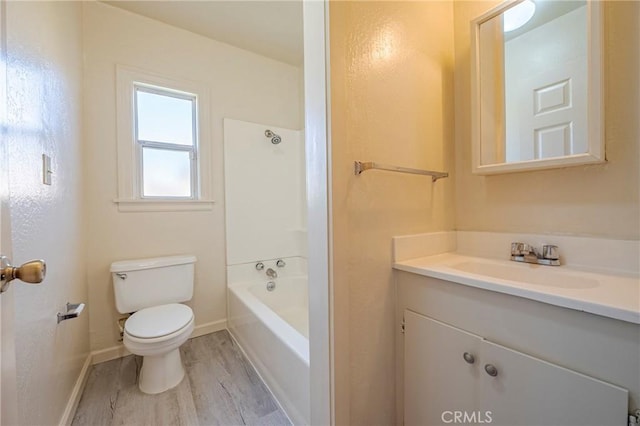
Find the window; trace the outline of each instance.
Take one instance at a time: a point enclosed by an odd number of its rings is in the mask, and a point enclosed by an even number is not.
[[[139,186],[140,198],[161,197],[170,197],[194,199],[197,193],[197,125],[196,121],[197,109],[197,97],[193,94],[173,92],[165,88],[152,87],[135,84],[135,133],[138,150],[138,164],[141,182]]]
[[[210,209],[213,202],[210,198],[210,167],[208,159],[211,153],[211,146],[208,125],[208,91],[192,83],[170,79],[119,66],[117,71],[118,115],[118,205],[120,211],[165,211]]]

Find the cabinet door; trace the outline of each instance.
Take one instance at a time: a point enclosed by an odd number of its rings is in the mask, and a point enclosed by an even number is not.
[[[626,419],[628,404],[628,391],[624,389],[487,341],[483,341],[481,350],[482,361],[478,367],[481,371],[479,410],[491,412],[492,425],[515,426],[521,425],[552,426],[583,426],[587,425],[600,426],[626,425]],[[484,369],[488,363],[495,367],[496,376],[489,375]]]
[[[477,382],[482,371],[478,355],[481,339],[477,336],[405,309],[404,364],[404,408],[405,426],[430,426],[450,423],[454,412],[475,412],[477,404]],[[465,352],[475,358],[473,364],[470,357],[464,358]]]

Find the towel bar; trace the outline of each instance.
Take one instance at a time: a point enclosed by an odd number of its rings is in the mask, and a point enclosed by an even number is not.
[[[444,178],[450,175],[446,172],[440,172],[394,166],[371,162],[366,162],[354,161],[354,174],[359,175],[367,170],[374,169],[397,172],[432,176],[432,182],[434,182],[441,178]]]

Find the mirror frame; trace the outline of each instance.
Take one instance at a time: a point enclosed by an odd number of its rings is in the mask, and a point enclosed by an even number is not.
[[[507,163],[481,164],[481,136],[480,119],[481,115],[480,106],[480,62],[479,45],[480,25],[493,18],[524,0],[507,0],[485,13],[471,21],[471,112],[472,174],[483,175],[518,172],[602,163],[606,162],[605,149],[603,94],[603,54],[602,50],[603,42],[602,38],[604,33],[603,1],[587,0],[588,62],[587,91],[588,151],[584,153],[567,156]]]

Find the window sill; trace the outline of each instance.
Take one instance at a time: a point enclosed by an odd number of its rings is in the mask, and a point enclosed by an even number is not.
[[[152,200],[130,199],[117,199],[113,201],[118,205],[118,210],[121,212],[166,212],[189,211],[201,211],[212,210],[215,201],[211,200]]]

